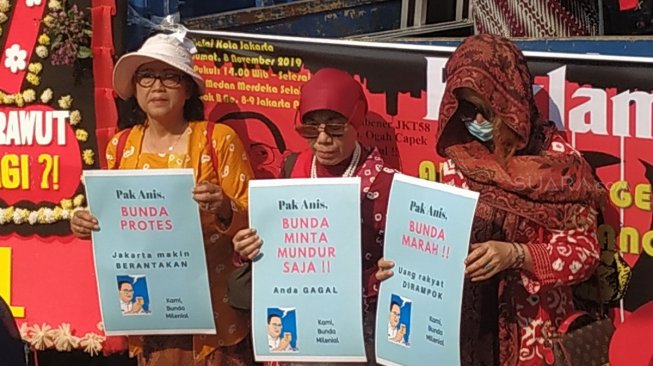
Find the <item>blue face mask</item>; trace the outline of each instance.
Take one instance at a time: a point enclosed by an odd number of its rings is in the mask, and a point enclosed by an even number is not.
[[[493,126],[492,122],[486,120],[482,121],[484,122],[466,121],[465,124],[466,127],[472,136],[476,137],[479,141],[486,142],[492,140],[492,136]]]

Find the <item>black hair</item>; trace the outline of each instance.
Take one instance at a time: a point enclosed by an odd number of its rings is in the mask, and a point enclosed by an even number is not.
[[[397,305],[400,309],[401,307],[401,305],[396,301],[391,301],[390,308],[391,311],[393,309],[391,308],[395,305]]]
[[[118,288],[120,291],[123,284],[128,284],[133,287],[132,283],[129,281],[122,281],[118,282]]]
[[[271,314],[269,315],[268,316],[267,323],[270,324],[270,322],[273,317],[277,317],[277,318],[281,319],[281,316],[278,314]]]

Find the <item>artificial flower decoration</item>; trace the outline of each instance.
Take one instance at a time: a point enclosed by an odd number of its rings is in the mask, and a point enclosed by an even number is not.
[[[62,10],[62,5],[60,1],[56,0],[50,0],[48,3],[48,8],[53,11]]]
[[[30,73],[27,74],[26,79],[30,84],[37,86],[40,84],[40,77],[30,72]]]
[[[65,109],[70,109],[71,105],[72,105],[73,99],[70,95],[65,95],[67,96],[63,96],[58,100],[58,104],[60,108]]]
[[[46,34],[41,34],[38,39],[38,43],[41,45],[49,45],[51,40],[50,41],[50,37]]]
[[[2,101],[3,104],[14,104],[15,102],[15,95],[11,94],[12,95],[4,95]]]
[[[42,64],[37,62],[35,63],[30,63],[28,66],[28,70],[33,73],[35,74],[39,74],[42,70]]]
[[[41,102],[45,104],[46,104],[51,100],[53,96],[53,92],[52,89],[48,88],[49,89],[44,90],[40,97]]]
[[[35,50],[37,55],[42,58],[44,58],[48,57],[49,53],[48,48],[43,45],[38,45]]]
[[[86,59],[92,57],[92,53],[90,47],[90,42],[92,33],[91,26],[87,13],[80,9],[76,3],[69,7],[57,0],[50,0],[48,7],[50,12],[43,20],[47,27],[45,31],[50,38],[55,41],[50,44],[50,61],[53,66],[72,65],[76,63],[78,59]]]
[[[36,92],[33,90],[35,89],[28,89],[24,91],[23,90],[22,97],[25,103],[30,103],[35,101],[36,99]]]
[[[23,96],[21,93],[17,93],[16,95],[15,93],[15,102],[17,107],[23,107],[25,103],[24,100]]]
[[[81,206],[84,202],[85,198],[84,195],[80,194],[78,195],[76,195],[73,199],[73,204],[76,208],[77,207]]]
[[[62,199],[60,202],[62,208],[65,209],[73,209],[73,204],[72,199]]]
[[[85,149],[82,154],[82,158],[85,164],[89,165],[93,165],[94,163],[94,155],[95,155],[94,151],[90,149]]]
[[[70,113],[70,116],[69,121],[72,126],[74,126],[80,123],[82,118],[79,110],[75,110]]]
[[[21,48],[19,44],[13,44],[12,46],[6,49],[5,54],[6,57],[4,65],[6,68],[10,69],[12,73],[16,73],[25,69],[27,65],[26,61],[27,55],[27,51]]]
[[[55,24],[55,20],[54,17],[50,16],[51,15],[47,15],[43,18],[43,22],[46,26],[47,27],[51,27]]]
[[[83,129],[79,129],[75,131],[75,133],[77,140],[84,142],[87,141],[88,137],[88,133],[84,130]]]
[[[8,0],[0,0],[0,12],[6,13],[10,8],[10,4]]]

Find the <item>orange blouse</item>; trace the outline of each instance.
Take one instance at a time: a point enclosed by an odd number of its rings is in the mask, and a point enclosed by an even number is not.
[[[116,134],[107,148],[107,159],[109,170],[116,167],[116,151],[120,135],[129,132],[118,169],[145,169],[190,168],[194,170],[197,183],[206,181],[219,185],[232,202],[233,218],[229,227],[221,227],[213,215],[200,210],[212,302],[217,331],[217,335],[197,335],[193,337],[193,345],[197,361],[201,360],[218,347],[235,345],[247,336],[249,331],[249,313],[232,308],[227,302],[226,295],[228,278],[235,268],[233,258],[233,247],[230,239],[238,230],[247,227],[248,182],[254,175],[243,146],[235,131],[223,124],[216,124],[209,144],[207,140],[207,124],[212,122],[189,122],[189,139],[186,153],[182,154],[177,153],[161,154],[140,152],[146,126],[140,125]],[[142,337],[129,337],[130,351],[135,355],[142,351]],[[216,172],[213,166],[209,150],[209,145],[214,149],[218,167]]]

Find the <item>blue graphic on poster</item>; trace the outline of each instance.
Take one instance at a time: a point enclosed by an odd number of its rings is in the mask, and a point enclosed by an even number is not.
[[[378,300],[375,341],[377,362],[384,365],[422,366],[425,359],[438,360],[439,365],[460,365],[459,341],[462,295],[465,268],[464,261],[468,252],[471,228],[478,198],[478,193],[401,174],[396,174],[391,188],[385,234],[384,257],[394,262],[394,275],[381,283]]]
[[[101,229],[92,234],[93,248],[102,317],[106,335],[187,334],[215,334],[215,324],[210,297],[204,247],[198,207],[191,194],[195,182],[192,169],[163,169],[159,170],[126,170],[84,171],[84,180],[91,213],[97,217]]]
[[[405,346],[409,346],[411,319],[412,300],[404,298],[396,294],[391,295],[388,323],[388,340],[395,343]]]
[[[149,293],[147,287],[147,279],[145,275],[117,275],[117,282],[120,301],[120,305],[123,316],[136,315],[141,315],[150,313],[150,306]]]
[[[297,351],[297,335],[296,312],[295,308],[268,308],[268,347],[271,352],[290,352]]]
[[[325,178],[321,179],[283,179],[250,181],[250,223],[264,241],[260,254],[253,262],[253,288],[252,327],[256,361],[335,362],[362,362],[366,360],[363,338],[362,315],[362,288],[360,214],[360,178]]]

